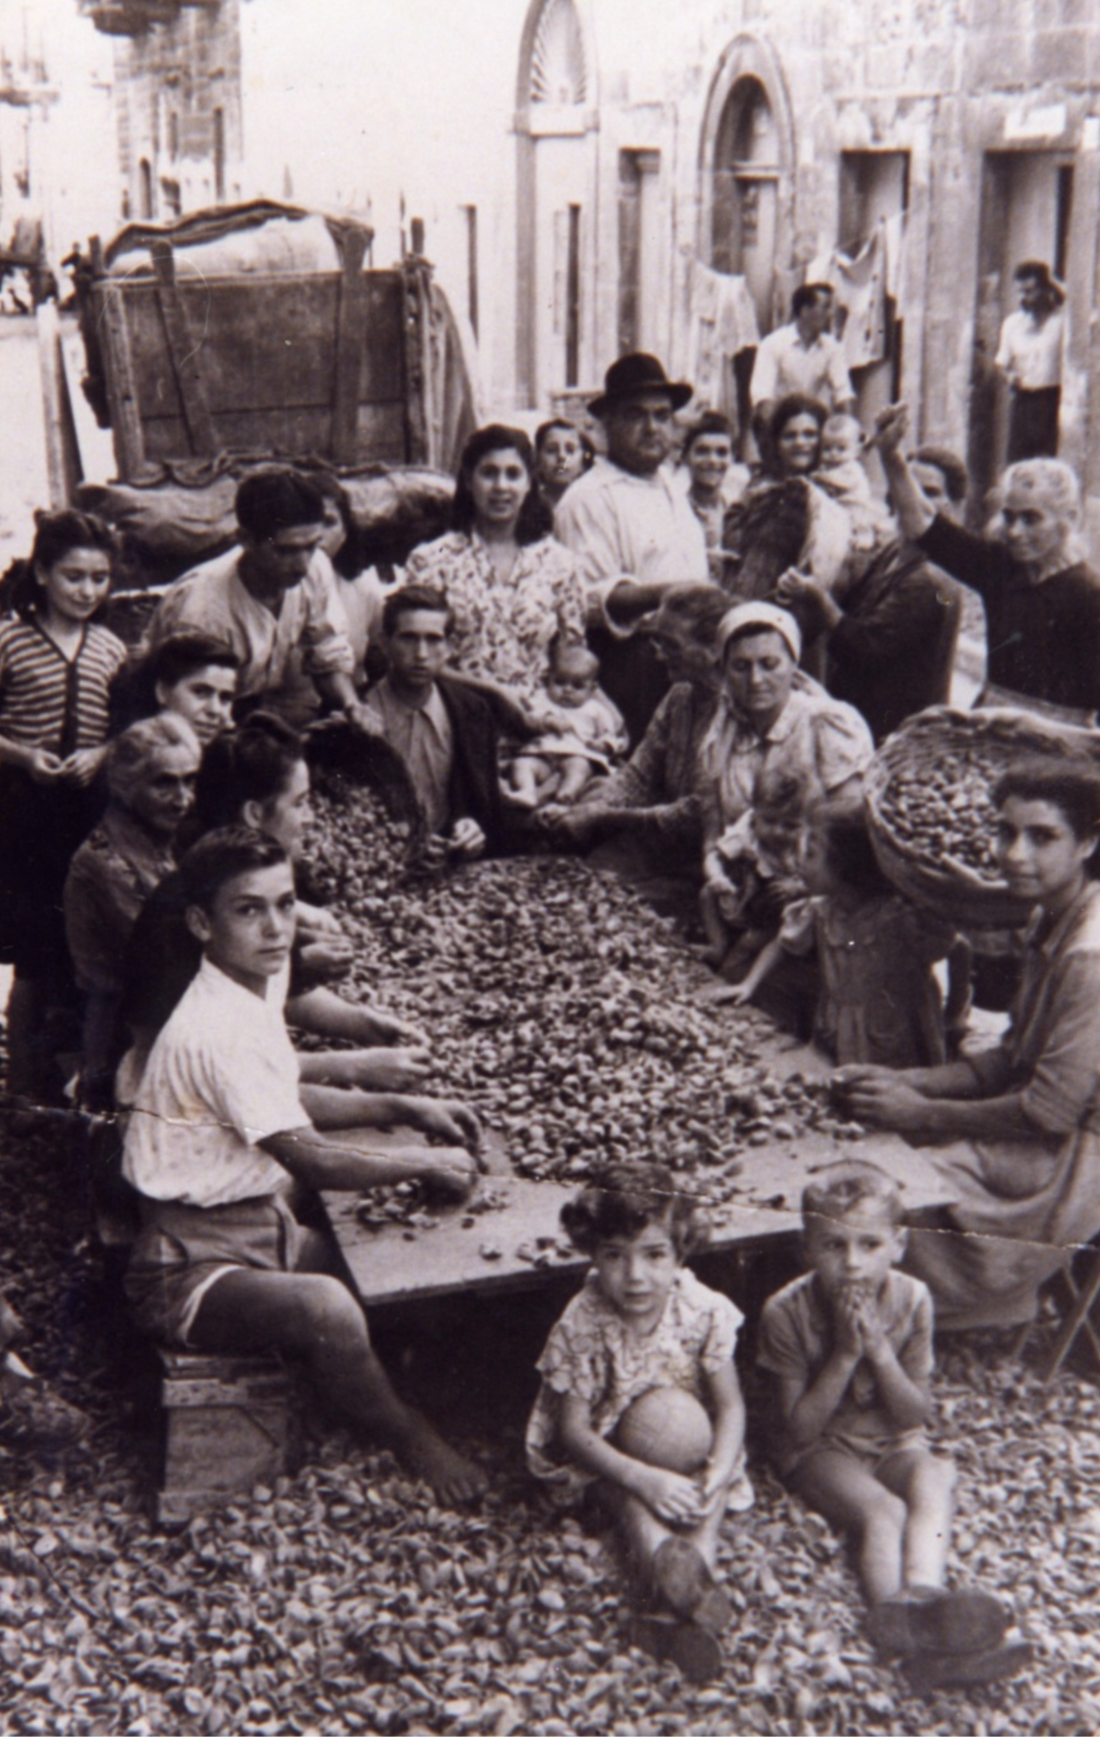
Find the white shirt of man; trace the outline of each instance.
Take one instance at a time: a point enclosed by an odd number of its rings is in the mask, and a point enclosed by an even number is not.
[[[439,689],[434,684],[424,705],[412,704],[396,694],[387,675],[369,691],[369,702],[382,718],[385,738],[404,761],[431,831],[440,832],[445,830],[449,814],[448,791],[453,762],[453,729]]]
[[[1065,321],[1062,309],[1055,309],[1038,325],[1028,312],[1021,310],[1008,315],[1002,326],[999,346],[995,360],[1013,386],[1026,390],[1040,390],[1061,386]]]
[[[853,399],[855,395],[841,344],[829,334],[823,333],[808,346],[804,343],[796,323],[792,322],[777,329],[762,340],[756,354],[750,387],[752,405],[776,400],[793,393],[808,395],[825,403],[834,410]]]
[[[238,688],[242,696],[283,687],[299,666],[308,674],[353,673],[352,651],[338,581],[327,554],[316,550],[304,580],[286,590],[278,615],[250,594],[238,575],[243,550],[238,546],[186,573],[163,595],[149,635],[155,645],[182,631],[196,631],[226,641],[242,660]]]
[[[623,577],[646,583],[677,581],[707,582],[709,574],[704,530],[671,467],[663,466],[652,476],[638,476],[600,457],[590,470],[570,485],[555,511],[555,535],[576,554],[589,595],[602,605]]]
[[[260,1140],[310,1124],[299,1095],[299,1066],[285,1025],[282,979],[270,982],[266,999],[253,994],[205,959],[196,976],[152,1046],[130,1113],[124,1147],[123,1174],[147,1198],[211,1207],[276,1193],[288,1184],[287,1170],[259,1148]]]

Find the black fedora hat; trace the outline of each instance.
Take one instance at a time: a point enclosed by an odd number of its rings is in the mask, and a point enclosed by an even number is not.
[[[632,352],[618,358],[606,371],[604,393],[588,403],[589,412],[598,417],[611,406],[646,393],[660,392],[669,395],[674,411],[682,408],[693,397],[694,387],[685,382],[673,382],[668,379],[662,364],[656,357],[648,353]]]

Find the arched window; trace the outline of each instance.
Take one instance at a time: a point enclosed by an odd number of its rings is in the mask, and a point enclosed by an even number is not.
[[[715,268],[727,272],[743,272],[747,255],[759,247],[763,204],[774,191],[780,172],[778,133],[766,91],[759,79],[748,75],[738,80],[729,94],[722,113],[715,146],[712,236],[712,258]]]
[[[587,78],[582,31],[573,0],[546,0],[535,28],[530,57],[529,99],[532,104],[545,104],[561,107],[582,105],[587,98]]]

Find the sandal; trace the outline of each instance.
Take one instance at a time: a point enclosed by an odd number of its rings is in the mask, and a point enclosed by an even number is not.
[[[712,1680],[721,1671],[722,1659],[719,1644],[713,1633],[694,1622],[658,1617],[636,1617],[632,1625],[631,1637],[633,1644],[659,1662],[673,1662],[687,1681],[693,1684],[702,1684]]]
[[[1014,1676],[1034,1661],[1034,1647],[1024,1640],[1004,1644],[984,1651],[967,1654],[959,1654],[929,1651],[916,1653],[904,1661],[902,1669],[911,1690],[918,1695],[928,1695],[941,1688],[991,1684]]]
[[[949,1589],[912,1587],[893,1598],[883,1600],[870,1612],[869,1625],[876,1644],[884,1653],[909,1655],[923,1652],[962,1655],[985,1653],[1000,1646],[1009,1625],[1009,1616],[1003,1604],[993,1595],[976,1588]]]
[[[714,1635],[728,1627],[733,1617],[733,1608],[727,1595],[716,1582],[710,1569],[698,1549],[684,1539],[668,1538],[657,1548],[651,1563],[652,1585],[673,1611]]]

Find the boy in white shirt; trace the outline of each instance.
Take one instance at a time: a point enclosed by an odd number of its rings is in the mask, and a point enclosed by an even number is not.
[[[317,1389],[352,1423],[387,1444],[446,1501],[470,1499],[484,1489],[484,1474],[444,1443],[427,1421],[398,1398],[372,1348],[363,1311],[343,1282],[330,1274],[324,1238],[297,1222],[288,1199],[295,1182],[311,1189],[359,1189],[414,1178],[429,1180],[442,1192],[463,1199],[476,1177],[473,1158],[459,1148],[415,1149],[383,1156],[319,1136],[300,1103],[298,1060],[289,1040],[276,984],[287,964],[295,923],[295,892],[290,864],[281,846],[248,828],[212,831],[189,852],[183,863],[188,925],[204,946],[202,967],[152,1047],[128,1123],[123,1171],[142,1197],[143,1227],[133,1251],[125,1285],[140,1327],[163,1340],[214,1353],[277,1349],[302,1360]]]

